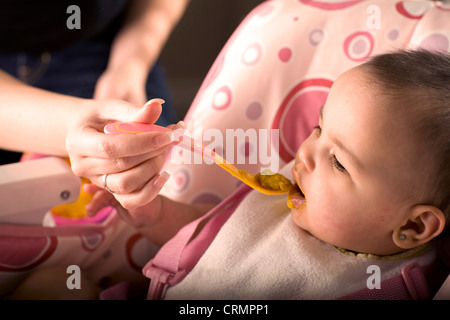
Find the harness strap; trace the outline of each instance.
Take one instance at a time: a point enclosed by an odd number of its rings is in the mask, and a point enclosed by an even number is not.
[[[153,259],[149,261],[143,269],[143,274],[151,279],[147,299],[152,300],[162,299],[167,288],[180,282],[194,267],[206,250],[222,226],[232,214],[243,198],[252,189],[245,185],[238,189],[208,213],[185,226],[170,240],[160,249]],[[401,274],[381,282],[381,289],[373,289],[365,288],[342,297],[337,300],[411,300],[428,299],[431,295],[424,272],[424,268],[416,263],[413,263],[404,267]],[[205,221],[209,221],[194,239],[192,239],[199,225]]]
[[[189,273],[206,250],[222,226],[240,203],[242,198],[252,189],[244,184],[208,213],[185,226],[170,240],[160,249],[153,259],[146,264],[143,269],[143,273],[146,277],[151,278],[147,299],[152,300],[157,300],[162,298],[166,289],[170,285],[174,285],[179,282]],[[193,240],[192,237],[200,224],[209,219],[210,220]]]
[[[416,263],[412,263],[404,267],[399,275],[381,282],[381,289],[373,289],[365,288],[340,298],[337,300],[422,300],[430,298],[431,294],[429,288],[425,275],[423,267]]]

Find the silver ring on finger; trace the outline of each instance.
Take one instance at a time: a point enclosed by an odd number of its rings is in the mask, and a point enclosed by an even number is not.
[[[103,177],[103,186],[105,190],[112,194],[116,193],[110,189],[107,184],[107,180],[108,174],[105,174]]]

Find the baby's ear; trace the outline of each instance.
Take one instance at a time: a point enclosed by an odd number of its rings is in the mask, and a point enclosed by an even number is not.
[[[441,210],[434,206],[430,205],[417,205],[412,208],[410,218],[405,225],[402,226],[393,232],[393,242],[399,247],[405,249],[411,249],[428,242],[439,235],[443,231],[445,224],[445,216]]]

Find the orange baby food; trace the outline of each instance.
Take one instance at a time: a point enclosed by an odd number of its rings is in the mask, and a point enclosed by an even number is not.
[[[273,174],[263,174],[259,173],[258,175],[257,173],[257,178],[262,186],[273,190],[289,191],[292,187],[292,183],[289,179],[282,175],[277,173]]]
[[[288,195],[287,206],[291,209],[299,209],[303,208],[306,204],[306,200],[302,192],[298,186],[299,185],[295,185],[289,192]]]

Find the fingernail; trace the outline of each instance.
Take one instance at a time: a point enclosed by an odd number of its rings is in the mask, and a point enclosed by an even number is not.
[[[186,127],[183,121],[179,121],[178,123],[174,125],[171,129],[173,131],[186,129]]]
[[[172,132],[165,132],[153,138],[154,145],[157,146],[163,146],[169,144],[173,141],[173,136]]]
[[[186,128],[186,126],[184,122],[184,120],[183,122],[182,120],[178,122],[177,125],[178,126],[179,126],[184,129]]]
[[[155,181],[154,180],[153,186],[158,189],[161,189],[168,180],[170,178],[170,174],[168,172],[164,171],[162,172],[161,172]]]
[[[163,104],[166,102],[162,99],[158,98],[153,98],[155,99],[152,99],[146,102],[144,106],[151,104],[155,102],[160,103],[158,104]]]

